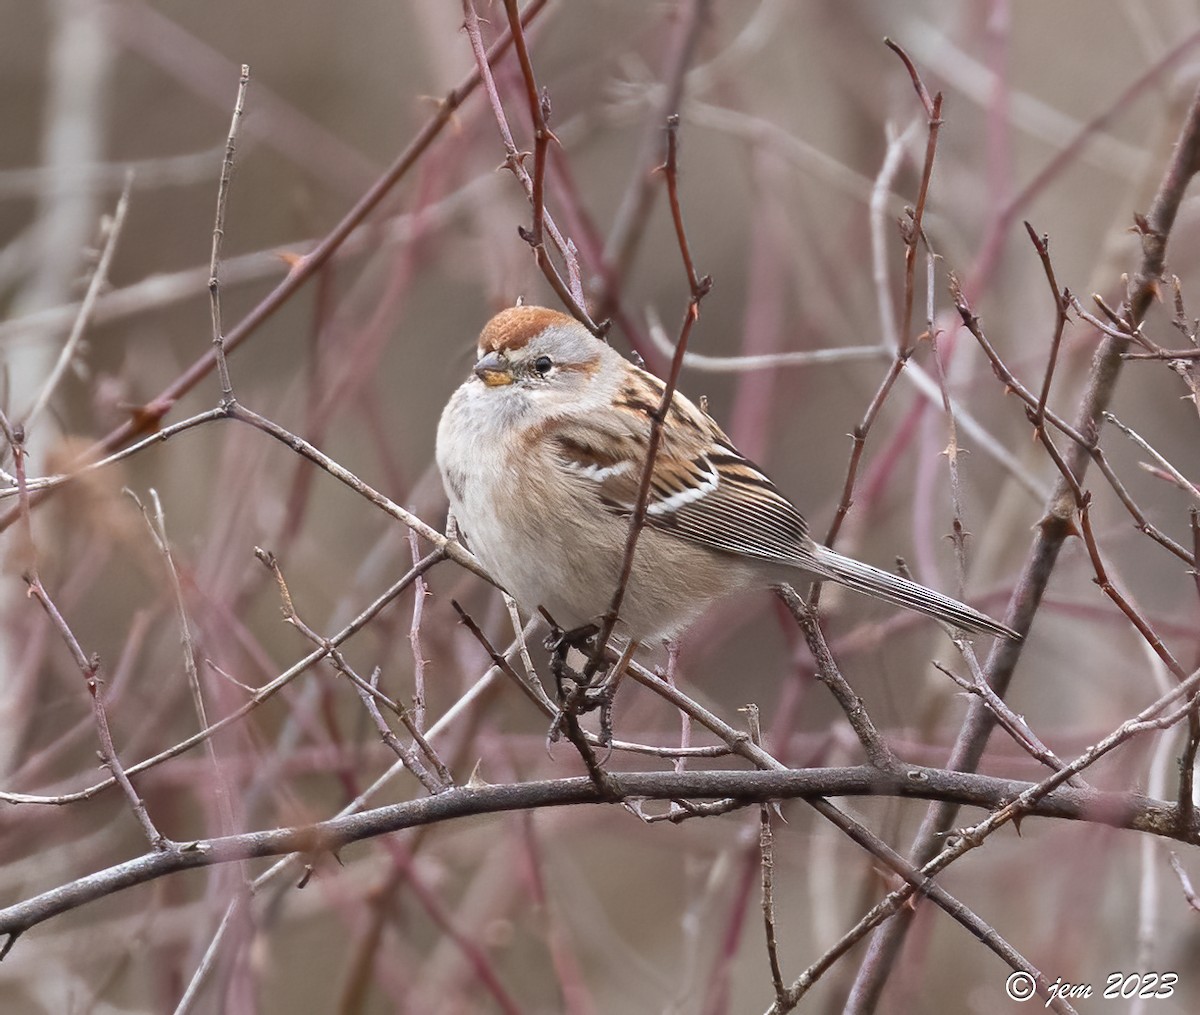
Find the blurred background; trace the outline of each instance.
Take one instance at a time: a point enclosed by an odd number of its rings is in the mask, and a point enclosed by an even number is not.
[[[689,292],[660,179],[668,94],[680,90],[680,192],[696,267],[713,278],[680,381],[825,533],[842,494],[853,432],[883,380],[903,317],[904,243],[897,223],[916,199],[927,136],[924,112],[886,36],[903,46],[945,105],[924,225],[937,259],[931,291],[920,259],[909,339],[935,329],[958,419],[963,520],[971,535],[962,577],[949,538],[954,514],[945,453],[949,433],[930,343],[924,340],[872,426],[839,549],[886,567],[903,555],[917,578],[1001,616],[1056,473],[948,301],[947,273],[958,276],[992,344],[1026,386],[1039,389],[1055,324],[1052,294],[1023,222],[1048,235],[1058,286],[1118,306],[1140,255],[1133,214],[1146,212],[1200,74],[1200,11],[1192,0],[993,2],[559,0],[537,14],[527,39],[555,132],[545,206],[579,250],[585,295],[615,325],[609,339],[662,374]],[[0,2],[0,350],[5,414],[26,426],[30,477],[60,472],[177,378],[211,346],[208,268],[221,157],[242,62],[252,73],[229,199],[221,277],[226,330],[250,312],[379,177],[474,66],[458,2]],[[190,1010],[245,1012],[749,1012],[772,1001],[758,906],[757,813],[647,826],[626,812],[597,807],[473,819],[349,847],[296,892],[292,881],[260,896],[229,929]],[[20,525],[3,532],[0,789],[52,798],[98,781],[90,703],[77,667],[20,578],[31,559],[86,653],[99,653],[115,746],[130,764],[196,732],[169,575],[136,502],[161,498],[211,720],[232,711],[311,648],[280,616],[278,589],[252,550],[276,553],[301,618],[321,634],[334,634],[413,563],[401,525],[263,434],[227,421],[196,428],[71,485],[33,511],[32,551]],[[306,439],[438,529],[446,508],[431,454],[440,407],[467,373],[477,333],[491,313],[518,300],[559,306],[519,234],[530,205],[509,171],[492,109],[477,91],[338,254],[229,358],[237,398]],[[1033,821],[998,835],[943,880],[1051,978],[1102,984],[1111,971],[1179,970],[1179,992],[1153,1011],[1196,1011],[1197,926],[1160,843],[1101,826]],[[176,840],[311,821],[332,815],[395,761],[341,677],[316,667],[213,741],[220,774],[200,747],[149,770],[137,783],[160,830]],[[28,932],[0,966],[0,1007],[13,1013],[174,1011],[239,884],[263,868],[250,864],[164,879],[62,915]],[[1161,666],[1098,588],[1081,541],[1067,542],[1009,699],[1060,756],[1071,758],[1162,692]],[[857,763],[856,741],[767,593],[718,608],[684,640],[679,681],[735,726],[744,703],[758,703],[773,754],[795,766]],[[828,588],[821,604],[842,669],[900,754],[916,763],[943,764],[966,704],[930,659],[961,665],[933,624]],[[411,590],[346,645],[349,660],[409,702],[420,657],[430,724],[487,671],[487,657],[450,608],[456,597],[500,646],[513,634],[497,595],[448,563],[431,573],[414,655]],[[787,981],[814,960],[890,887],[869,857],[798,803],[777,831],[780,955]],[[145,851],[127,804],[111,790],[66,806],[17,804],[0,811],[0,902],[6,905]],[[498,683],[451,723],[440,746],[459,782],[557,778],[583,770],[568,744],[546,745],[546,722],[510,687]],[[879,1010],[1007,1011],[1003,964],[932,907],[923,907]],[[1093,472],[1094,523],[1110,572],[1190,671],[1198,656],[1196,587],[1184,564],[1139,533],[1110,487]],[[1187,477],[1200,476],[1196,402],[1161,362],[1128,364],[1112,409]],[[1149,522],[1188,547],[1190,494],[1138,464],[1150,456],[1110,428],[1102,446]],[[1168,734],[1128,747],[1090,773],[1094,783],[1172,797],[1180,736]],[[679,716],[631,685],[616,703],[618,737],[678,744]],[[1068,325],[1049,405],[1070,420],[1099,334],[1078,321]],[[1184,202],[1169,252],[1190,316],[1200,314],[1195,197]],[[918,801],[858,800],[851,809],[903,852],[926,808]],[[102,291],[75,346],[62,355],[126,180],[130,191]],[[495,77],[518,147],[532,148],[523,82],[510,52]],[[853,951],[811,991],[800,1010],[839,1011],[861,954]],[[985,771],[1034,779],[1043,770],[1004,737],[994,736]],[[829,358],[744,372],[714,358],[820,351]],[[163,425],[216,405],[220,387],[211,373],[172,407]],[[1147,327],[1159,345],[1182,347],[1167,290]],[[506,25],[503,4],[479,0],[485,42]],[[424,791],[402,775],[376,799],[403,801]],[[667,761],[615,755],[614,768],[670,767]]]

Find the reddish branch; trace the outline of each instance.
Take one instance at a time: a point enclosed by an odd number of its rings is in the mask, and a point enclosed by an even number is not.
[[[223,351],[228,355],[254,334],[311,278],[330,260],[349,236],[407,174],[450,122],[455,111],[480,84],[482,74],[477,68],[442,99],[436,112],[388,169],[311,252],[297,260],[289,273],[254,309],[224,336]],[[217,349],[212,347],[154,398],[137,409],[129,419],[94,444],[80,459],[78,465],[108,454],[143,435],[153,432],[179,399],[189,392],[213,370],[217,361]],[[512,33],[506,32],[487,52],[488,64],[494,63],[512,44]],[[521,19],[526,26],[545,7],[547,0],[532,0]],[[0,531],[7,529],[18,515],[14,508],[0,518]],[[39,502],[45,494],[33,496],[33,503]]]
[[[1023,635],[1031,626],[1066,538],[1077,530],[1074,521],[1076,497],[1103,422],[1102,414],[1112,399],[1128,341],[1107,335],[1100,344],[1075,418],[1074,430],[1089,437],[1069,445],[1063,458],[1063,472],[1046,508],[1003,621]],[[1139,222],[1144,257],[1131,282],[1123,316],[1137,328],[1160,291],[1168,239],[1189,182],[1200,167],[1200,96],[1198,92],[1191,104],[1180,135],[1148,214]],[[848,1003],[847,1012],[874,1012],[912,920],[912,912],[904,912],[879,931],[873,939]],[[996,719],[981,702],[973,701],[947,766],[956,770],[973,771],[978,765]],[[957,805],[936,805],[929,810],[910,850],[914,863],[923,864],[935,854],[958,812]],[[1001,697],[1007,693],[1024,641],[995,642],[984,669],[990,683]]]
[[[668,149],[666,161],[661,169],[665,179],[678,243],[690,290],[690,296],[659,406],[652,416],[647,452],[625,548],[619,579],[610,606],[603,619],[595,650],[584,674],[591,678],[602,664],[606,647],[615,627],[630,578],[638,538],[645,524],[654,467],[662,436],[662,429],[674,395],[691,331],[699,315],[700,302],[711,289],[711,277],[697,275],[686,234],[678,192],[678,115],[672,115],[667,122]]]

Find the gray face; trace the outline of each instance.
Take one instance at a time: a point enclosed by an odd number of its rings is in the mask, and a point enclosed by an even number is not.
[[[489,400],[501,407],[507,422],[539,414],[539,410],[561,411],[582,399],[591,379],[598,371],[606,354],[615,355],[604,343],[587,333],[572,327],[553,327],[543,330],[518,348],[504,347],[483,353],[473,369],[480,384],[470,382],[473,400]]]

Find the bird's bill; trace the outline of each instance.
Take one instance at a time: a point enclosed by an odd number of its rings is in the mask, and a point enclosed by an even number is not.
[[[489,387],[503,386],[513,383],[513,375],[511,369],[498,353],[493,351],[488,353],[478,360],[473,369],[476,376],[480,379]]]

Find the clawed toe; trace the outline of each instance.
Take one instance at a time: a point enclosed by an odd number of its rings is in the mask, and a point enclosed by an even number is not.
[[[563,630],[551,622],[551,629],[544,642],[546,649],[555,654],[565,654],[570,648],[576,648],[583,651],[589,648],[590,641],[600,630],[598,625],[591,623],[567,630]]]

